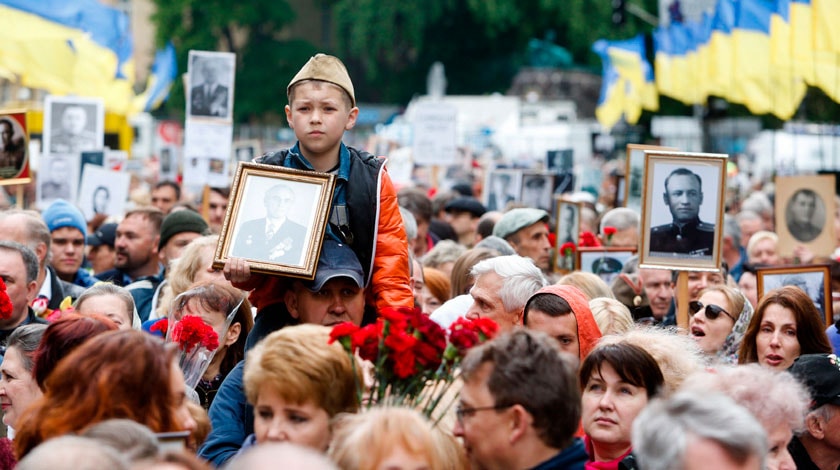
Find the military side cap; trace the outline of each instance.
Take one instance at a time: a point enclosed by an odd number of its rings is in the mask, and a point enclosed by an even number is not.
[[[481,217],[486,212],[486,208],[477,199],[470,197],[458,197],[447,203],[444,208],[447,213],[452,212],[468,212],[475,217]]]
[[[352,106],[356,107],[354,88],[347,70],[343,63],[336,57],[320,53],[309,59],[309,60],[292,79],[287,87],[287,95],[295,83],[306,80],[318,80],[328,82],[336,85],[342,88],[350,97]]]
[[[815,409],[826,404],[840,405],[840,359],[836,354],[807,354],[799,356],[788,370],[792,374],[808,388],[812,400],[811,409]]]
[[[541,209],[529,208],[518,208],[507,212],[503,216],[495,225],[493,231],[493,235],[505,239],[521,229],[532,225],[540,221],[547,222],[549,218],[549,214],[545,211]]]

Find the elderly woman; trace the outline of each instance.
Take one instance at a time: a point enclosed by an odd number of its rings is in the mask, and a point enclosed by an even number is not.
[[[823,320],[812,299],[799,288],[792,286],[784,286],[766,293],[760,301],[755,314],[748,326],[739,350],[738,362],[744,364],[757,362],[761,365],[779,370],[786,370],[801,354],[826,353],[832,352],[831,345],[825,333]]]
[[[435,427],[417,411],[407,408],[383,407],[356,414],[344,414],[337,417],[334,426],[334,436],[330,446],[329,455],[337,464],[341,470],[415,469],[442,470],[458,470],[466,468],[463,451],[451,435],[444,433],[440,427]]]
[[[769,444],[766,466],[767,470],[792,470],[796,468],[787,447],[795,432],[800,431],[804,426],[804,421],[810,400],[808,390],[786,371],[776,372],[753,364],[745,366],[721,366],[712,371],[701,372],[689,378],[683,386],[684,390],[696,390],[702,393],[721,392],[749,411],[760,423],[767,433]]]
[[[82,315],[99,314],[105,316],[113,322],[121,329],[140,329],[141,323],[135,307],[134,299],[127,289],[108,283],[100,282],[84,291],[78,298],[74,305],[75,311]]]
[[[171,265],[171,271],[167,276],[167,282],[161,289],[159,298],[152,318],[165,318],[169,315],[173,300],[196,282],[209,281],[216,281],[222,283],[230,283],[224,277],[222,271],[212,266],[219,235],[212,235],[197,238],[190,242],[184,250],[181,256]]]
[[[233,287],[228,282],[204,281],[193,285],[174,300],[170,321],[180,320],[184,315],[193,315],[201,317],[205,323],[213,328],[219,339],[219,346],[196,388],[200,403],[205,409],[209,408],[223,380],[239,361],[244,359],[246,338],[253,326],[253,318],[251,312],[251,306],[246,297],[241,291]],[[227,318],[233,314],[229,324]]]
[[[586,468],[617,469],[620,462],[631,453],[632,422],[651,399],[657,395],[664,385],[664,377],[654,358],[638,346],[626,343],[598,346],[584,359],[579,372],[582,397],[582,423],[585,433],[584,439],[590,463]]]
[[[743,295],[737,289],[724,285],[713,285],[702,290],[698,299],[689,303],[689,334],[697,343],[708,358],[713,358],[717,361],[732,362],[730,358],[737,350],[749,319],[752,314],[752,308]]]
[[[766,265],[771,266],[781,264],[781,259],[778,253],[778,237],[775,233],[767,231],[759,231],[752,235],[749,240],[747,248],[748,263],[755,265]]]
[[[357,386],[362,380],[351,358],[338,343],[329,343],[329,328],[311,323],[284,328],[271,334],[258,343],[249,353],[245,366],[243,381],[248,402],[254,406],[254,434],[246,438],[243,448],[267,442],[287,441],[325,452],[332,436],[330,420],[338,414],[344,412],[354,413],[358,410]]]
[[[42,442],[54,437],[81,432],[91,425],[112,418],[128,418],[145,425],[155,432],[190,431],[196,426],[186,405],[187,398],[183,375],[178,365],[178,352],[175,345],[166,345],[158,338],[135,330],[120,330],[101,334],[85,342],[59,363],[46,380],[46,390],[43,396],[34,401],[22,418],[15,439],[15,449],[18,457],[22,457]]]
[[[632,315],[627,307],[616,299],[600,297],[590,300],[589,306],[595,320],[600,330],[604,336],[612,334],[622,334],[630,330],[634,327],[634,323]]]
[[[34,355],[48,325],[40,324],[31,324],[19,327],[10,335],[7,341],[6,351],[0,366],[0,404],[4,410],[3,423],[13,428],[17,428],[18,420],[25,409],[35,400],[39,398],[42,394],[33,375]]]

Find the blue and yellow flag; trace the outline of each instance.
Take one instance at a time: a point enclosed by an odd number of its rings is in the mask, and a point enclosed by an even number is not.
[[[840,102],[840,0],[812,0],[811,5],[813,24],[813,55],[814,59],[813,68],[814,72],[813,84],[819,87],[835,102]]]
[[[628,123],[637,123],[643,109],[657,111],[659,104],[654,79],[653,69],[645,56],[644,36],[639,35],[631,39],[622,41],[598,40],[592,49],[601,56],[603,67],[603,78],[601,94],[596,112],[596,116],[603,126],[608,128],[613,126],[623,114]]]
[[[132,113],[144,111],[148,112],[158,108],[166,99],[177,75],[177,67],[176,52],[173,44],[169,42],[164,49],[157,51],[147,83],[145,91],[134,98],[132,109]]]
[[[53,94],[102,97],[108,110],[119,113],[127,113],[133,96],[132,84],[134,69],[132,57],[132,43],[127,16],[118,10],[104,5],[95,0],[0,0],[0,44],[4,44],[0,52],[0,69],[6,74],[13,74],[25,86],[44,89]]]

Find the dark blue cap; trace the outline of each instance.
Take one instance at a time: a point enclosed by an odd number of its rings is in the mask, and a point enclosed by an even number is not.
[[[103,245],[107,245],[113,248],[115,244],[116,232],[118,224],[113,223],[102,224],[94,233],[88,235],[86,239],[87,245],[94,247]]]
[[[320,256],[314,280],[303,283],[306,288],[314,292],[320,291],[327,282],[332,279],[342,277],[346,277],[352,279],[360,289],[364,287],[364,271],[357,257],[350,247],[331,239],[328,239],[323,242]]]

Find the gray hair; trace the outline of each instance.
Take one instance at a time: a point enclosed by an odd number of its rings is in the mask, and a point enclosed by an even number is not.
[[[749,195],[741,204],[741,211],[752,211],[760,216],[763,215],[773,216],[773,205],[768,196],[764,192],[757,191]]]
[[[504,256],[515,255],[515,251],[507,241],[499,237],[493,235],[484,238],[476,244],[474,248],[485,248],[493,250]]]
[[[523,309],[528,299],[541,288],[547,286],[548,282],[540,270],[530,258],[514,255],[490,258],[477,263],[471,270],[471,276],[477,281],[480,276],[493,272],[502,278],[503,282],[499,295],[506,311],[519,311]]]
[[[45,263],[49,263],[51,259],[51,232],[42,217],[38,212],[32,210],[14,209],[11,209],[0,212],[0,223],[5,224],[9,222],[6,219],[16,216],[21,216],[24,220],[25,233],[26,241],[23,243],[33,251],[37,253],[37,248],[39,243],[44,243],[47,248],[47,255],[45,259]]]
[[[400,205],[399,210],[403,221],[408,241],[413,240],[417,237],[418,233],[418,228],[416,220],[414,216],[411,211],[401,206]]]
[[[740,246],[741,232],[740,227],[735,217],[728,214],[724,214],[723,229],[723,233],[724,237],[731,237],[733,242],[734,246],[738,247]]]
[[[306,447],[290,443],[273,443],[269,442],[251,448],[237,455],[222,468],[226,470],[248,470],[258,468],[283,468],[321,470],[338,470],[337,465],[324,455]]]
[[[127,419],[109,419],[93,425],[84,431],[81,436],[101,443],[115,450],[132,462],[153,458],[159,454],[159,442],[155,434],[147,427],[135,421]]]
[[[620,231],[632,228],[639,229],[640,223],[640,215],[635,211],[625,207],[619,207],[607,211],[602,217],[600,225],[600,233],[603,233],[605,227],[611,226]]]
[[[112,295],[117,297],[124,303],[129,316],[132,320],[132,328],[136,329],[140,329],[141,324],[133,296],[126,288],[118,286],[109,282],[98,282],[86,290],[78,297],[73,305],[75,309],[79,309],[85,301],[93,297],[108,295]]]
[[[437,268],[442,265],[450,262],[454,263],[458,258],[462,254],[466,251],[466,247],[451,240],[441,240],[428,252],[421,259],[423,266]]]
[[[97,441],[82,437],[68,435],[51,439],[36,447],[19,462],[16,468],[20,470],[37,470],[47,468],[59,470],[129,470],[129,463],[115,450]]]
[[[13,241],[5,240],[0,240],[0,250],[11,251],[19,253],[23,261],[26,271],[26,279],[27,283],[37,280],[39,272],[39,261],[36,254],[30,247]]]
[[[14,347],[19,351],[22,359],[24,369],[28,372],[32,372],[34,363],[34,354],[39,345],[47,327],[47,324],[29,324],[18,327],[14,330],[8,338],[6,344],[6,349]]]
[[[757,420],[745,409],[726,396],[719,394],[680,392],[669,399],[653,401],[641,412],[633,424],[632,445],[640,468],[648,470],[667,470],[684,466],[686,451],[692,440],[705,439],[713,441],[720,445],[732,459],[741,464],[753,457],[758,457],[763,469],[768,449],[767,434]]]
[[[756,220],[761,221],[761,216],[757,212],[750,210],[746,210],[742,209],[735,217],[736,222],[740,223],[744,221]]]

